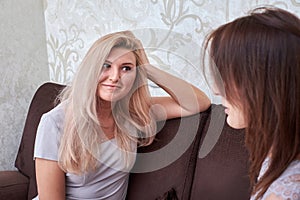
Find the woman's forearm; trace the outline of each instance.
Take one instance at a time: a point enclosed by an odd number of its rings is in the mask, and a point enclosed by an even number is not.
[[[61,170],[56,161],[48,160],[44,159],[36,158],[36,173],[37,185],[39,200],[53,200],[51,199],[60,200],[64,200],[65,198],[65,173]]]
[[[148,78],[155,83],[169,94],[181,107],[183,109],[190,113],[195,113],[206,110],[210,106],[211,102],[205,93],[196,87],[186,81],[181,79],[155,67],[153,65],[147,64],[146,68],[147,72]]]

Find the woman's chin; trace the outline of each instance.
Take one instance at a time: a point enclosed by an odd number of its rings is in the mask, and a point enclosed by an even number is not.
[[[241,129],[246,128],[246,126],[244,122],[235,121],[231,120],[228,116],[226,120],[227,122],[227,124],[231,127],[235,129]]]

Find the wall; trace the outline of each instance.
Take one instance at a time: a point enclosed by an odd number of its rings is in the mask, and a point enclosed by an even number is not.
[[[203,39],[208,32],[214,28],[237,17],[245,14],[251,9],[260,5],[268,4],[284,8],[300,15],[300,0],[249,0],[245,1],[237,0],[226,0],[222,1],[204,0],[141,0],[137,1],[123,0],[106,1],[100,0],[87,1],[77,0],[68,1],[62,0],[48,0],[45,11],[47,43],[49,60],[50,76],[51,80],[60,83],[68,83],[72,78],[73,74],[87,50],[95,40],[103,35],[111,32],[129,29],[133,31],[142,41],[145,47],[151,63],[156,65],[161,68],[188,81],[201,88],[213,99],[213,102],[218,103],[220,100],[214,97],[203,78],[200,67],[200,50]],[[160,95],[162,92],[153,85],[151,85],[151,93]]]
[[[42,1],[30,0],[0,0],[0,7],[0,70],[1,74],[0,87],[0,125],[1,129],[0,136],[0,170],[9,169],[14,169],[14,162],[21,137],[27,111],[29,104],[34,92],[42,82],[49,80],[49,72],[47,60],[44,15]]]

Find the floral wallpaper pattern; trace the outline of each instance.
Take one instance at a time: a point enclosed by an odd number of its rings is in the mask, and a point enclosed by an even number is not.
[[[50,74],[50,79],[55,82],[64,83],[69,83],[77,67],[88,49],[94,41],[103,35],[111,32],[123,30],[132,30],[142,41],[151,62],[161,68],[180,77],[184,78],[188,81],[201,88],[216,102],[218,102],[211,93],[200,71],[200,52],[201,44],[205,36],[209,31],[218,26],[237,17],[244,15],[251,9],[261,5],[272,5],[288,9],[296,14],[300,15],[300,0],[250,0],[246,1],[234,0],[217,1],[207,0],[139,0],[135,1],[125,0],[93,0],[89,1],[73,0],[44,0],[46,27],[46,32]],[[152,84],[151,91],[155,94],[163,93]]]

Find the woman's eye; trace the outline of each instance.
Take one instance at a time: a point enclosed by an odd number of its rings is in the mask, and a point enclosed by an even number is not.
[[[106,69],[111,67],[111,65],[107,63],[104,63],[103,65],[103,69],[104,67]]]
[[[123,66],[122,69],[124,71],[130,71],[132,68],[128,66]]]

